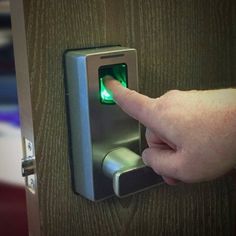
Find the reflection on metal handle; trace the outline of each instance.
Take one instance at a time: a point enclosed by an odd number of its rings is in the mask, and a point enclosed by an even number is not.
[[[122,197],[136,192],[141,191],[158,183],[160,183],[161,177],[156,174],[153,170],[145,165],[142,160],[140,156],[128,149],[123,147],[114,150],[108,153],[105,158],[103,162],[103,173],[108,177],[113,179],[113,188],[115,193],[118,197]]]
[[[27,157],[29,158],[22,159],[22,176],[25,177],[31,175],[35,173],[35,161],[34,157]]]

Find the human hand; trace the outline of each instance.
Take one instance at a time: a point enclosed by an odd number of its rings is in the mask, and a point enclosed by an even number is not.
[[[236,89],[228,89],[201,91],[179,91],[175,90],[168,92],[159,98],[153,99],[123,87],[120,83],[115,80],[110,78],[106,78],[106,87],[112,91],[114,100],[124,111],[134,118],[140,121],[146,128],[146,136],[148,148],[143,151],[142,155],[143,161],[157,173],[169,184],[176,184],[177,180],[185,182],[196,182],[207,181],[218,177],[226,173],[236,165]]]

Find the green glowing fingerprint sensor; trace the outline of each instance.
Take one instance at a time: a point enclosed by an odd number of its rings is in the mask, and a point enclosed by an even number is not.
[[[104,82],[104,78],[109,75],[121,83],[123,87],[128,87],[127,65],[124,63],[122,63],[120,64],[106,65],[99,67],[98,74],[99,72],[99,90],[100,102],[103,104],[115,104],[111,93],[106,87]]]

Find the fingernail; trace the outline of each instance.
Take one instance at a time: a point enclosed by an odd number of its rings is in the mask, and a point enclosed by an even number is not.
[[[145,149],[142,153],[142,159],[144,163],[144,164],[148,166],[148,160],[146,152],[146,151]]]
[[[146,148],[142,153],[142,158],[144,163],[146,164],[146,159],[145,161],[146,155]]]

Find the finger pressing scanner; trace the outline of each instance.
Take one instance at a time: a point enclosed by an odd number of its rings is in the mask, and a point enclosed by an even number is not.
[[[68,50],[65,54],[65,82],[69,132],[70,148],[70,159],[73,188],[75,192],[92,201],[96,201],[104,199],[114,195],[120,197],[124,197],[146,189],[162,182],[161,177],[143,163],[140,154],[140,126],[138,121],[132,118],[120,109],[114,101],[111,93],[106,87],[104,80],[105,76],[110,76],[120,82],[123,86],[133,90],[138,90],[137,54],[135,49],[117,46],[113,47],[109,47],[75,50]]]

